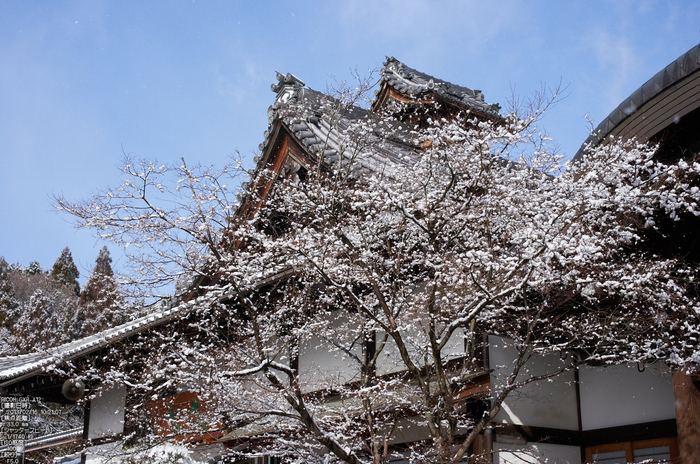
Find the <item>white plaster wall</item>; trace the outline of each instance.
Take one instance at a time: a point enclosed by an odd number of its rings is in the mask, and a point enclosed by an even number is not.
[[[444,358],[448,360],[460,357],[465,355],[465,332],[461,329],[457,329],[452,335],[443,349],[442,353]]]
[[[123,433],[124,429],[124,414],[126,391],[126,387],[122,386],[118,386],[106,391],[99,397],[90,401],[90,408],[88,438],[91,439]]]
[[[403,362],[394,341],[389,337],[387,344],[380,354],[377,360],[377,373],[380,375],[407,370]],[[412,335],[407,329],[404,338],[411,358],[416,365],[424,365],[424,354],[428,348],[427,335],[421,331],[420,327],[417,327]],[[458,328],[452,335],[445,346],[442,351],[443,361],[448,361],[448,360],[464,356],[465,352],[464,343],[464,331]],[[383,339],[384,332],[377,333],[377,344]]]
[[[382,375],[405,370],[405,368],[397,348],[390,336],[386,343],[377,360],[377,374]],[[377,345],[383,340],[385,333],[379,332],[377,335]]]
[[[497,423],[505,423],[573,430],[578,430],[578,417],[574,373],[568,371],[550,379],[531,383],[520,389],[510,393],[494,420]],[[489,336],[489,356],[490,366],[494,371],[491,376],[492,386],[496,392],[500,391],[513,369],[513,362],[517,357],[517,353],[508,340],[499,337]],[[519,375],[518,380],[554,371],[562,366],[563,362],[557,354],[543,357],[534,357],[528,362]]]
[[[579,374],[580,384],[582,428],[588,430],[670,419],[675,419],[675,402],[670,372],[665,366],[658,364],[648,366],[640,373],[635,365],[627,365],[600,367],[582,367]]]
[[[510,444],[506,444],[494,442],[493,447],[494,450],[509,450],[496,453],[494,457],[494,464],[530,464],[543,462],[549,464],[581,464],[580,448],[576,446],[561,445],[538,443],[529,443],[524,445]]]
[[[361,370],[360,364],[346,353],[334,346],[329,340],[310,332],[300,348],[299,361],[299,373],[304,391],[310,392],[354,381],[360,380]],[[327,315],[328,328],[332,331],[335,342],[348,348],[352,345],[355,334],[337,329],[346,326],[352,322],[339,312]],[[360,343],[356,341],[350,352],[360,359],[362,347]],[[327,329],[322,332],[328,333]]]

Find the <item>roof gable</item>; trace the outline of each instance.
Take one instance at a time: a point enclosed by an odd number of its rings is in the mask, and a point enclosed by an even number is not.
[[[393,57],[388,57],[381,72],[380,89],[374,92],[377,97],[373,104],[373,108],[377,109],[385,104],[388,98],[400,96],[426,100],[435,100],[455,106],[460,109],[471,111],[486,117],[497,117],[501,105],[485,103],[483,94],[480,90],[476,90],[450,83],[426,74],[409,67]]]

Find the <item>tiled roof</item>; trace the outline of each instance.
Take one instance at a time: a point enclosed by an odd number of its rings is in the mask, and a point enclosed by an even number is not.
[[[38,374],[50,366],[86,355],[109,345],[168,322],[178,317],[182,317],[188,314],[192,306],[183,303],[178,299],[174,299],[169,307],[149,314],[126,323],[80,339],[38,352],[6,357],[0,357],[0,388],[13,383],[23,378]],[[257,286],[267,285],[272,280],[282,278],[289,274],[289,269],[284,267],[270,269],[266,275],[253,276]],[[225,300],[229,296],[222,296],[221,301]]]
[[[299,143],[311,156],[322,156],[323,160],[330,165],[339,161],[342,157],[347,160],[357,154],[348,143],[348,139],[344,137],[353,124],[363,119],[372,117],[372,111],[355,106],[342,107],[342,115],[332,115],[323,108],[336,107],[343,104],[329,96],[308,88],[300,79],[291,74],[283,74],[277,73],[278,83],[272,84],[271,88],[277,95],[276,101],[268,110],[268,128],[264,134],[264,141],[258,146],[264,157],[274,135],[276,124],[282,123]],[[376,143],[371,144],[371,148],[363,150],[365,156],[359,157],[358,162],[364,168],[371,170],[385,169],[393,163],[400,162],[406,156],[412,156],[415,146],[408,137],[405,128],[398,125],[391,130],[391,137],[377,135]],[[291,105],[299,105],[302,113],[285,111]],[[253,159],[259,169],[261,156]]]
[[[357,107],[347,107],[340,121],[331,121],[328,112],[318,110],[326,105],[338,105],[337,101],[326,95],[308,88],[302,80],[290,73],[285,74],[277,73],[278,82],[271,85],[271,90],[277,94],[276,102],[268,109],[268,127],[264,134],[264,141],[258,146],[262,154],[254,159],[258,170],[274,135],[277,122],[281,122],[294,136],[303,148],[315,156],[322,156],[323,160],[330,164],[337,162],[341,156],[348,157],[357,154],[343,144],[344,134],[355,121],[372,116],[370,110]],[[425,74],[409,67],[392,57],[388,57],[381,72],[380,85],[385,84],[402,94],[410,96],[436,95],[441,99],[488,116],[498,117],[499,105],[485,103],[482,92],[450,83]],[[363,167],[372,170],[385,169],[393,163],[400,162],[408,156],[413,156],[416,147],[415,141],[411,141],[406,128],[397,123],[389,132],[390,136],[377,136],[381,143],[372,144],[365,152],[360,161]],[[305,115],[290,116],[283,110],[293,104],[301,104]],[[243,186],[245,191],[249,184]]]
[[[121,340],[167,321],[173,318],[184,310],[185,305],[158,311],[124,324],[108,329],[96,334],[39,352],[21,355],[0,358],[0,386],[11,383],[22,377],[34,374],[41,371],[48,366],[55,363],[76,358],[85,355],[117,341]]]
[[[573,159],[579,159],[587,146],[596,144],[603,140],[620,124],[626,119],[638,111],[658,94],[700,69],[700,43],[660,71],[635,91],[616,108],[602,121],[579,149]]]
[[[409,67],[393,57],[388,57],[381,72],[380,85],[384,83],[403,95],[418,97],[432,93],[443,99],[456,104],[467,109],[471,109],[484,114],[497,117],[501,105],[485,103],[483,93],[479,90],[475,90],[450,83],[426,74]],[[375,94],[380,93],[379,89]]]

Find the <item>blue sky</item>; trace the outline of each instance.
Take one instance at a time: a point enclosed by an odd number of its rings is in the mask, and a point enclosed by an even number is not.
[[[60,193],[71,199],[87,198],[101,187],[118,185],[122,152],[168,164],[183,157],[190,163],[221,165],[237,152],[251,161],[267,127],[266,110],[275,98],[269,87],[275,80],[275,71],[292,72],[311,87],[322,91],[338,80],[350,80],[354,68],[361,74],[381,66],[386,55],[394,56],[409,66],[448,81],[483,91],[487,102],[505,106],[513,91],[523,97],[544,86],[567,85],[566,97],[541,122],[568,157],[573,155],[589,133],[586,114],[596,125],[627,96],[657,72],[700,41],[700,2],[682,1],[430,1],[426,0],[380,1],[216,1],[0,1],[0,255],[10,262],[37,262],[49,269],[64,247],[69,246],[83,278],[89,274],[102,243],[86,231],[75,230],[69,218],[53,211],[49,196]],[[120,251],[108,244],[119,269]]]

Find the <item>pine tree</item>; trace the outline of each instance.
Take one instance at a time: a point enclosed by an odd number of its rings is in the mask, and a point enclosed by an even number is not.
[[[0,257],[0,327],[7,327],[11,325],[10,315],[16,306],[15,294],[13,286],[9,279],[9,273],[11,272],[11,268],[4,258],[5,257]]]
[[[68,247],[65,247],[60,256],[54,264],[50,274],[53,278],[67,286],[71,287],[75,291],[76,296],[80,296],[80,286],[78,282],[79,272],[73,260],[72,255]]]
[[[96,259],[96,263],[92,274],[88,279],[81,293],[78,313],[73,326],[74,336],[85,336],[124,322],[124,315],[122,309],[122,296],[117,283],[111,265],[112,260],[108,249],[105,245],[100,251]]]
[[[33,261],[25,268],[23,268],[24,273],[28,275],[37,275],[43,273],[43,271],[40,265],[37,261]]]
[[[78,270],[73,262],[70,252],[66,247],[51,273],[42,270],[39,262],[33,261],[26,267],[19,264],[9,264],[0,256],[0,356],[31,352],[58,345],[70,340],[70,329],[78,310],[78,296],[76,292]],[[72,281],[63,277],[74,275]],[[62,269],[69,271],[63,274]]]

